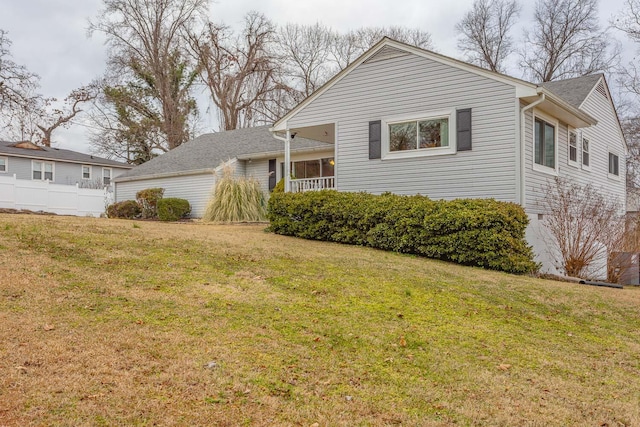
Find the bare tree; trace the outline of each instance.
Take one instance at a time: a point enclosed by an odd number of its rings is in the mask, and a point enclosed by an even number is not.
[[[284,68],[284,76],[294,90],[294,102],[299,102],[310,95],[327,81],[335,73],[334,66],[329,62],[331,46],[336,36],[329,28],[317,23],[310,26],[295,24],[288,24],[278,30],[277,43],[279,49],[280,63]]]
[[[597,189],[590,184],[582,185],[563,178],[558,178],[548,183],[544,189],[546,194],[540,205],[544,215],[543,224],[548,231],[552,241],[559,253],[561,265],[566,275],[574,277],[584,277],[589,274],[589,268],[605,249],[608,253],[618,250],[624,239],[624,219],[619,201],[602,191]]]
[[[597,0],[537,0],[532,31],[525,31],[525,42],[521,52],[521,64],[526,74],[531,80],[543,82],[586,75],[611,69],[618,52],[609,53],[611,45],[607,32],[600,31],[598,23]]]
[[[12,56],[10,50],[11,44],[6,31],[0,29],[0,129],[4,128],[8,135],[22,135],[30,133],[26,129],[31,129],[25,122],[25,114],[32,106],[36,101],[38,97],[36,91],[39,85],[39,77],[35,74],[28,71],[25,66],[17,64],[12,60]],[[20,128],[24,128],[26,132],[20,132]]]
[[[114,103],[116,110],[126,104],[135,110],[138,100],[132,97],[144,94],[144,104],[152,106],[157,114],[154,118],[157,129],[167,143],[161,145],[167,149],[172,149],[187,141],[192,136],[188,127],[189,115],[197,112],[191,92],[197,71],[186,57],[186,34],[206,12],[209,0],[104,0],[104,7],[97,19],[90,23],[89,33],[97,31],[105,34],[110,51],[109,62],[112,73],[120,79],[114,86],[122,89],[117,94],[120,103]],[[114,92],[105,99],[113,101],[116,97]],[[128,118],[135,121],[139,117],[132,113]]]
[[[456,26],[456,30],[462,35],[457,47],[466,55],[468,62],[496,72],[504,72],[504,63],[508,56],[516,51],[509,33],[519,15],[520,8],[516,0],[475,0],[472,9],[466,13],[462,20]]]
[[[220,127],[225,130],[230,130],[266,122],[275,119],[282,112],[276,112],[274,117],[268,105],[280,96],[278,92],[288,89],[280,80],[278,64],[273,52],[276,32],[274,25],[262,13],[250,12],[245,19],[245,26],[241,34],[236,34],[227,26],[209,23],[201,34],[191,36],[191,46],[195,55],[200,61],[200,76],[209,91],[210,95],[220,114]]]
[[[82,112],[81,105],[90,102],[96,98],[99,91],[98,83],[94,83],[89,85],[73,90],[64,101],[64,105],[59,107],[54,106],[56,98],[43,99],[43,104],[37,112],[36,126],[39,131],[39,143],[47,147],[51,146],[53,132],[60,127],[66,127],[70,126],[72,121],[78,114]]]

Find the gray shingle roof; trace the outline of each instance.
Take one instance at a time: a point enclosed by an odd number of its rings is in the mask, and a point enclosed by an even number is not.
[[[547,89],[566,101],[574,107],[579,108],[603,74],[600,73],[591,75],[580,77],[556,81],[547,82],[540,84],[543,88]]]
[[[33,149],[14,147],[17,142],[0,141],[0,155],[16,156],[39,159],[63,161],[86,164],[125,168],[131,168],[131,165],[91,155],[69,150],[49,147],[39,147],[39,149]]]
[[[144,177],[156,175],[166,175],[208,170],[212,171],[224,162],[236,158],[246,158],[252,155],[257,156],[264,153],[278,153],[284,153],[284,143],[274,138],[269,130],[269,126],[259,126],[215,133],[204,134],[121,175],[114,180],[118,181],[136,177]],[[331,148],[333,144],[301,138],[295,138],[291,145],[291,152],[313,151],[318,149]]]

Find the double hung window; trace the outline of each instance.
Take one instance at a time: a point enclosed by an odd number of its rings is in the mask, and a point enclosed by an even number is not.
[[[36,161],[32,161],[32,180],[45,180],[54,181],[54,172],[53,163],[49,162]]]
[[[556,165],[556,127],[552,124],[536,117],[534,127],[534,160],[536,164],[550,168],[555,169]]]

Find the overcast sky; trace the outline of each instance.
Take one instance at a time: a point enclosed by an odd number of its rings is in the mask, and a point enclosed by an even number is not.
[[[101,7],[101,0],[0,0],[0,28],[9,32],[8,36],[13,43],[11,50],[15,61],[41,76],[41,93],[48,97],[64,98],[71,90],[89,82],[104,72],[106,55],[103,36],[96,34],[89,38],[86,31],[89,19],[94,19]],[[235,26],[240,26],[244,15],[249,11],[256,10],[263,13],[277,24],[293,23],[312,24],[318,21],[337,30],[344,31],[364,26],[384,26],[397,25],[422,29],[431,33],[435,48],[438,52],[455,57],[461,57],[456,48],[455,24],[471,6],[473,0],[297,0],[219,0],[211,6],[211,19]],[[89,128],[77,125],[68,130],[61,130],[54,134],[54,146],[90,153],[91,148],[88,142]],[[600,1],[600,18],[603,26],[607,25],[611,16],[622,9],[625,0]],[[524,5],[520,22],[513,32],[514,37],[519,37],[533,14],[533,1],[519,1]],[[203,111],[203,129],[211,131],[215,124]],[[631,50],[633,46],[625,42],[624,49]],[[520,77],[514,69],[513,74]]]

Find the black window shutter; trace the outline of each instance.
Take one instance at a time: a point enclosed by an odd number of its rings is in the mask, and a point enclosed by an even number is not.
[[[369,159],[381,159],[381,120],[375,121],[369,121]]]
[[[469,108],[467,109],[463,109],[457,110],[457,116],[456,120],[457,128],[457,151],[467,151],[472,149],[471,119],[471,109]]]
[[[268,167],[269,173],[269,178],[268,183],[269,191],[271,191],[275,188],[276,184],[276,159],[271,159],[270,158]]]

